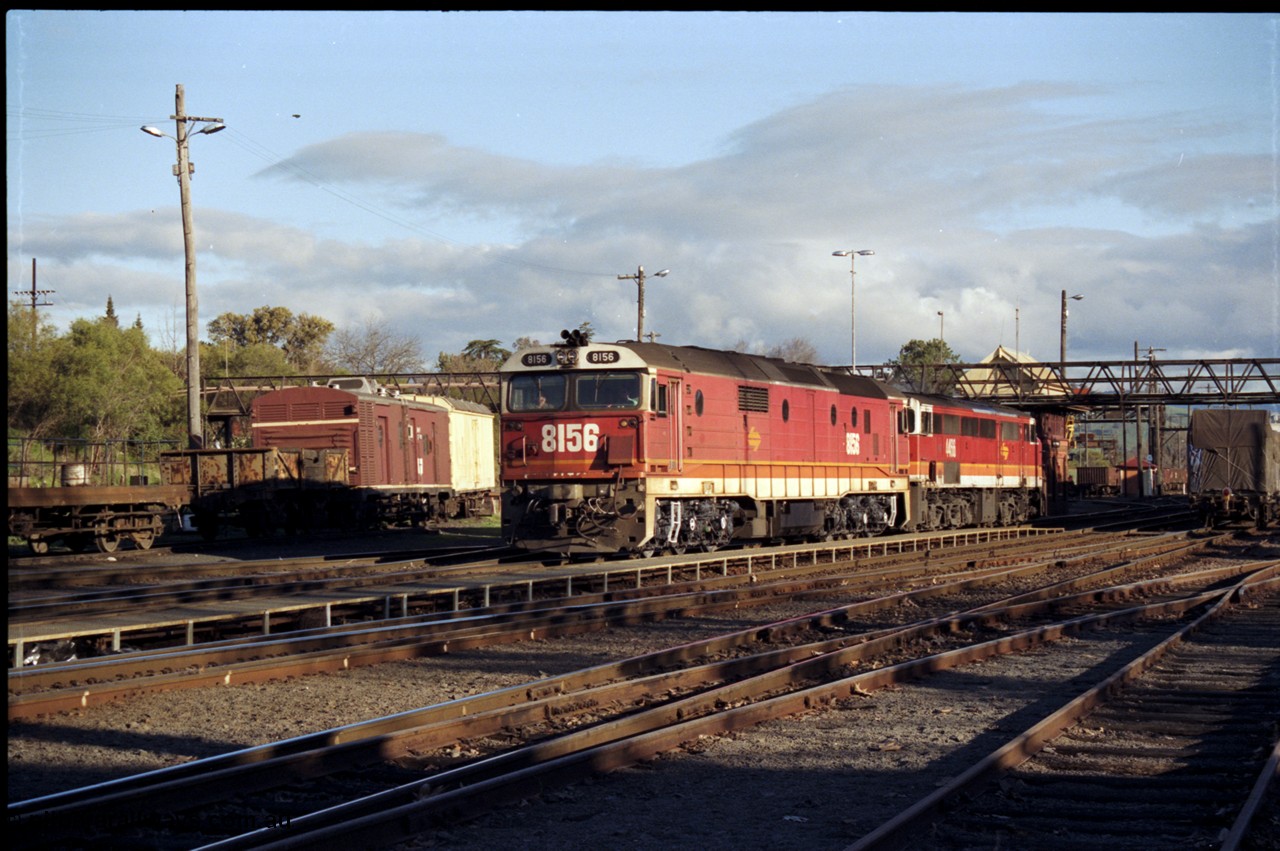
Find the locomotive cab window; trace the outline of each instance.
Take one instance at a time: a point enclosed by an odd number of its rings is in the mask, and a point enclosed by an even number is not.
[[[584,410],[613,409],[639,409],[641,393],[641,376],[634,372],[609,372],[585,373],[577,376],[575,389],[577,408]]]
[[[526,412],[542,410],[564,410],[567,394],[567,377],[562,374],[548,373],[550,374],[536,374],[516,375],[511,379],[508,392],[507,407],[512,412]]]

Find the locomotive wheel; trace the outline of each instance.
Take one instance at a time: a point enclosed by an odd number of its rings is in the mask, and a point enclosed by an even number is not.
[[[95,536],[94,541],[98,550],[103,553],[113,553],[118,549],[119,543],[119,539],[113,532],[101,535]]]
[[[155,534],[154,530],[150,529],[140,530],[133,531],[131,536],[135,547],[141,550],[146,550],[150,549],[154,542]]]

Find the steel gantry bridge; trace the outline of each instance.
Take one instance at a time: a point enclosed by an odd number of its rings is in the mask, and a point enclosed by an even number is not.
[[[949,395],[1024,409],[1060,409],[1093,410],[1155,405],[1255,406],[1280,404],[1280,358],[1165,360],[1150,358],[1139,360],[1056,362],[1003,361],[930,365],[859,367],[858,372],[887,380],[914,391]],[[378,380],[392,392],[419,395],[442,395],[469,399],[497,410],[499,406],[499,381],[497,372],[402,374],[379,376]],[[249,377],[207,380],[203,391],[208,417],[217,418],[248,416],[254,396],[282,387],[328,382],[330,376]]]
[[[1098,409],[1153,405],[1263,406],[1280,403],[1280,358],[1160,360],[1150,358],[1143,360],[1069,362],[1065,363],[1017,362],[995,362],[876,368],[875,375],[917,391],[942,393],[980,401],[996,402],[1021,409]]]

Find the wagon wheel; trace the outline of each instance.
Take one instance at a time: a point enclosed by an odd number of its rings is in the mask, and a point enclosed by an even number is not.
[[[47,539],[39,538],[30,538],[28,541],[28,546],[31,552],[35,555],[44,555],[48,553],[49,549],[49,544]]]
[[[95,536],[94,541],[98,550],[103,553],[113,553],[118,549],[120,538],[113,532],[107,530],[103,527],[102,533]]]
[[[135,547],[141,550],[146,550],[150,549],[154,542],[160,531],[159,527],[160,525],[158,518],[154,518],[151,525],[146,528],[140,528],[133,531],[131,536]]]

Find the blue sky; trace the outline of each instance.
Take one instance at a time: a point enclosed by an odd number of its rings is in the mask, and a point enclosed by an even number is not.
[[[224,119],[227,131],[191,139],[201,321],[271,303],[354,328],[375,320],[420,340],[428,360],[477,339],[558,338],[559,329],[590,321],[602,340],[634,336],[636,286],[617,275],[671,269],[646,283],[646,328],[666,343],[765,348],[801,336],[830,364],[850,362],[850,265],[834,249],[874,249],[856,262],[858,362],[884,362],[909,339],[943,336],[964,360],[977,360],[1001,344],[1049,361],[1058,358],[1061,290],[1085,297],[1070,304],[1069,358],[1129,359],[1136,343],[1168,358],[1280,356],[1280,17],[1269,15],[1149,15],[889,13],[209,12],[9,11],[5,17],[9,291],[30,289],[33,257],[56,324],[101,313],[109,295],[122,318],[140,317],[162,346],[182,337],[183,263],[174,142],[138,132],[147,123],[172,134],[175,86],[184,86],[187,114]]]

